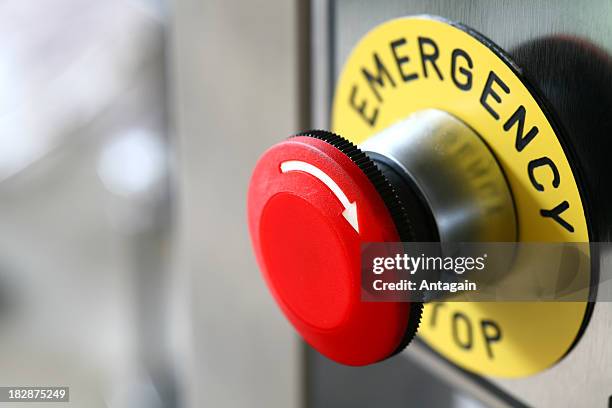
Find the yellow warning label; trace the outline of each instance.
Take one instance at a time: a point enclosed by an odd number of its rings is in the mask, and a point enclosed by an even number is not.
[[[570,242],[589,242],[589,237],[581,197],[568,159],[554,130],[535,98],[501,54],[490,44],[449,23],[426,17],[395,19],[378,26],[361,40],[351,54],[339,79],[334,100],[332,119],[332,130],[357,144],[417,111],[433,107],[451,113],[475,130],[493,151],[508,180],[516,207],[519,241]],[[580,329],[587,303],[449,303],[427,304],[419,334],[433,349],[463,368],[485,375],[505,377],[520,377],[538,372],[554,364],[569,350]]]

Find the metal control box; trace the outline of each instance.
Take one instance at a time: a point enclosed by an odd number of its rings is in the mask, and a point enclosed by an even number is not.
[[[395,18],[419,15],[433,15],[468,26],[490,39],[508,53],[535,88],[542,95],[568,132],[580,133],[582,149],[598,142],[593,134],[610,134],[610,117],[612,113],[612,58],[612,4],[608,1],[591,1],[586,3],[571,1],[539,2],[382,0],[377,2],[357,0],[313,1],[311,12],[310,42],[311,48],[309,107],[312,128],[329,128],[333,96],[344,66],[353,49],[363,36],[375,27]],[[470,392],[488,405],[511,406],[606,406],[612,394],[612,344],[608,339],[612,324],[612,305],[607,302],[592,303],[572,347],[559,361],[535,374],[506,379],[470,373],[433,350],[422,341],[410,346],[403,356],[433,370],[436,376]],[[608,254],[599,254],[598,268],[611,268]],[[580,120],[573,117],[577,110],[589,118],[589,124],[580,125]],[[311,369],[318,375],[327,375],[317,367],[317,359],[313,357]],[[591,204],[601,213],[609,204],[603,201]],[[605,227],[597,239],[605,241],[609,238]],[[433,324],[425,319],[421,325]],[[603,173],[601,183],[605,182]]]

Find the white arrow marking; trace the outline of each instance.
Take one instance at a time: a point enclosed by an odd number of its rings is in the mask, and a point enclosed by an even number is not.
[[[286,161],[281,163],[280,167],[283,174],[292,171],[301,171],[310,174],[318,179],[328,187],[338,199],[345,209],[342,213],[343,217],[347,220],[357,233],[359,233],[359,229],[357,211],[357,206],[356,202],[350,202],[346,195],[333,179],[320,169],[313,165],[302,161]]]

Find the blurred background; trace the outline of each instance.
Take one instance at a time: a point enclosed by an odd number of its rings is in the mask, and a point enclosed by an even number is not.
[[[58,0],[38,2],[11,0],[0,3],[0,239],[0,382],[3,386],[60,385],[70,386],[72,406],[169,407],[177,401],[176,373],[167,326],[170,322],[168,289],[173,281],[170,265],[171,241],[175,201],[171,171],[173,158],[169,116],[167,43],[168,5],[155,1],[106,1]]]
[[[297,4],[288,1],[240,2],[181,0],[68,0],[38,1],[8,0],[0,2],[0,332],[0,386],[53,385],[70,387],[71,407],[296,406],[299,399],[299,343],[273,305],[254,266],[244,222],[246,184],[258,150],[297,129],[295,27]]]

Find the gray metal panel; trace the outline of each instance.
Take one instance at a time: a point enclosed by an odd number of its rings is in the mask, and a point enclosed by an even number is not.
[[[193,354],[188,354],[188,407],[297,407],[300,399],[300,348],[296,337],[269,294],[255,264],[248,236],[246,220],[246,193],[251,171],[259,155],[268,147],[295,131],[298,126],[297,91],[296,34],[295,25],[296,3],[279,0],[264,2],[241,2],[183,0],[175,2],[171,60],[175,90],[176,123],[178,135],[179,177],[178,239],[179,267],[191,298],[187,301],[193,324]]]
[[[573,35],[589,39],[608,51],[612,51],[612,2],[605,0],[589,1],[588,3],[571,0],[555,1],[499,1],[482,0],[474,1],[458,0],[380,0],[375,2],[364,0],[337,0],[336,4],[333,23],[334,27],[335,59],[336,77],[353,47],[362,36],[375,26],[389,19],[410,15],[425,14],[438,15],[467,25],[482,33],[504,49],[510,49],[528,40],[541,36],[554,34]]]
[[[422,14],[433,14],[463,23],[479,31],[505,49],[511,49],[528,40],[547,35],[559,34],[576,36],[588,39],[608,52],[612,52],[612,2],[606,0],[586,2],[565,1],[479,1],[423,0],[384,0],[375,2],[362,0],[339,0],[334,2],[330,43],[334,44],[333,60],[327,64],[336,77],[353,47],[362,36],[373,27],[389,19],[407,15]],[[515,398],[536,406],[607,406],[609,397],[612,392],[612,347],[607,335],[612,331],[612,303],[597,303],[587,330],[570,354],[553,367],[539,374],[522,379],[512,380],[487,379]],[[445,364],[437,363],[421,345],[410,346],[406,355],[422,362],[457,385],[468,388],[477,393],[483,393],[480,398],[487,399],[487,385]]]

